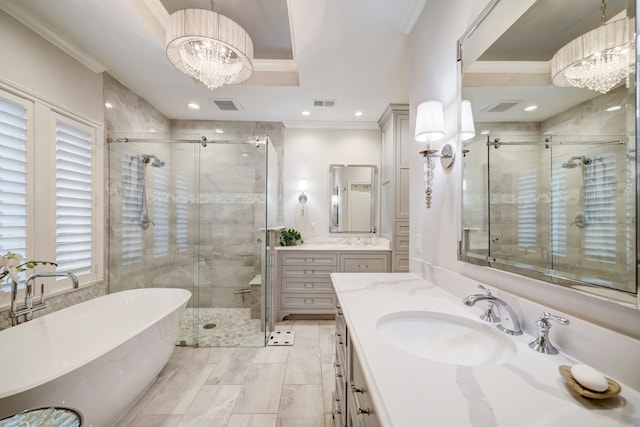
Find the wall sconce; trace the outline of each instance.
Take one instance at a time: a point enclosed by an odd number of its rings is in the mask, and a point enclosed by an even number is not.
[[[303,192],[307,190],[308,183],[307,185],[307,180],[302,180],[302,179],[298,181],[298,190],[302,193],[298,196],[298,200],[302,208],[302,216],[304,216],[304,207],[308,199],[307,195]]]
[[[450,144],[446,144],[441,151],[435,150],[430,147],[431,142],[442,139],[446,134],[444,130],[444,123],[443,104],[438,101],[431,100],[421,102],[417,108],[416,116],[415,141],[426,143],[426,149],[419,153],[427,159],[424,165],[424,177],[426,185],[425,191],[426,197],[426,206],[428,210],[431,206],[431,201],[433,189],[434,170],[435,166],[433,158],[440,158],[443,167],[448,168],[453,164],[454,156],[454,152]]]
[[[467,100],[462,100],[460,107],[460,137],[463,142],[472,138],[476,135],[474,122],[471,103]]]

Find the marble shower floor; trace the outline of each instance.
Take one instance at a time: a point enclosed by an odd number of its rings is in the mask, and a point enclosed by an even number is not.
[[[263,347],[265,340],[265,333],[261,329],[261,321],[257,319],[250,319],[250,308],[186,308],[180,324],[180,330],[177,345],[193,345],[197,342],[200,347]],[[216,325],[208,329],[207,325]],[[197,331],[197,339],[195,334]]]
[[[314,321],[302,320],[281,322],[276,325],[275,330],[293,330],[297,339],[292,347],[281,346],[254,348],[207,348],[177,347],[168,363],[148,390],[131,410],[123,416],[117,427],[144,427],[148,426],[183,427],[187,426],[240,427],[332,427],[332,393],[335,387],[335,321]]]

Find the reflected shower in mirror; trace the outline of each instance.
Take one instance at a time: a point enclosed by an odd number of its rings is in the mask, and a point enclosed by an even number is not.
[[[376,189],[375,183],[377,167],[373,165],[330,165],[330,233],[375,233]]]
[[[601,26],[601,2],[580,0],[528,0],[517,3],[509,0],[496,0],[461,39],[460,50],[461,75],[460,99],[469,100],[472,107],[477,135],[461,142],[463,158],[461,234],[459,259],[469,262],[490,266],[593,293],[637,306],[636,253],[636,85],[635,62],[626,67],[627,75],[606,91],[556,85],[552,79],[553,57],[566,45]],[[635,28],[635,1],[609,0],[606,9],[611,21],[623,20],[626,24],[610,28]],[[635,45],[627,45],[632,59]]]

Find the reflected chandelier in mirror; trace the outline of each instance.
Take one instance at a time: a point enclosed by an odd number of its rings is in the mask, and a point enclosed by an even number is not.
[[[568,0],[560,2],[549,0],[493,0],[460,41],[459,52],[461,74],[460,99],[470,100],[478,136],[462,142],[463,159],[461,232],[459,239],[459,259],[472,263],[490,266],[596,294],[638,307],[637,284],[636,179],[636,64],[622,64],[626,74],[603,93],[602,87],[584,88],[556,84],[558,70],[553,61],[554,55],[592,31],[620,32],[621,46],[631,51],[624,53],[635,59],[635,36],[629,38],[629,28],[635,28],[635,1],[609,0],[606,5],[608,20],[602,21],[604,13],[600,0]],[[598,67],[592,67],[589,78],[600,79]],[[563,27],[562,33],[551,30]],[[621,25],[608,25],[621,20]]]

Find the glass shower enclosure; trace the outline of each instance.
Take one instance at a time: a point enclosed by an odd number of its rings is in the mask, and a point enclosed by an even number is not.
[[[128,289],[156,287],[185,288],[193,293],[181,323],[177,345],[243,347],[264,346],[269,335],[271,290],[269,260],[272,250],[267,243],[268,226],[273,220],[278,189],[277,154],[267,137],[257,141],[203,141],[199,136],[180,139],[165,139],[109,135],[109,229],[108,274],[110,293]]]

